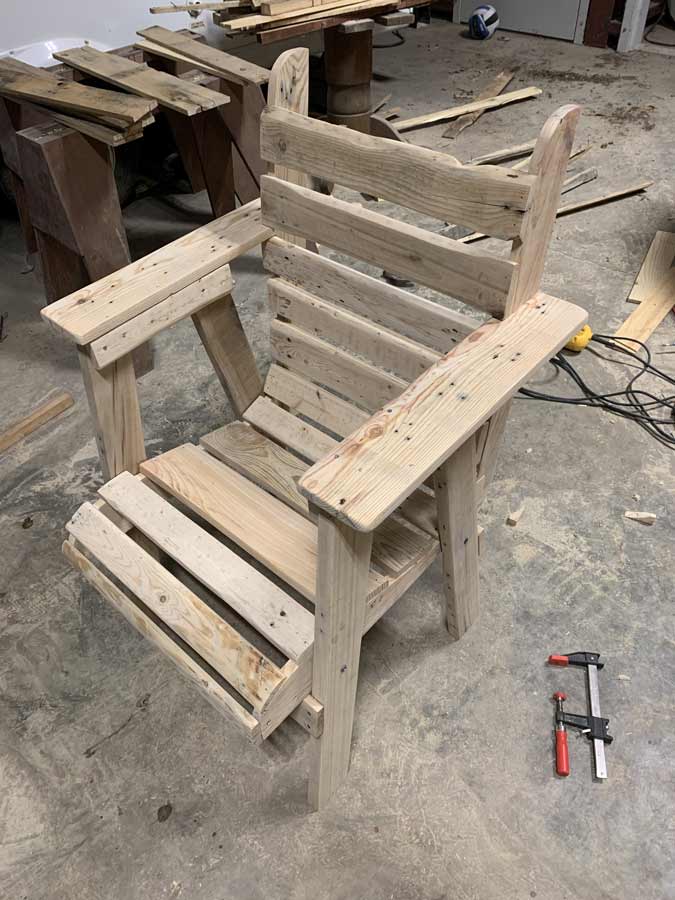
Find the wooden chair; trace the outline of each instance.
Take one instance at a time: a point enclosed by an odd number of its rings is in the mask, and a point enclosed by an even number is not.
[[[560,349],[586,322],[584,310],[541,292],[540,281],[579,109],[563,107],[544,124],[528,172],[462,165],[441,153],[354,132],[306,117],[306,50],[282,54],[274,68],[261,134],[262,155],[275,169],[262,179],[262,218],[254,205],[212,224],[175,244],[43,313],[78,341],[109,482],[69,522],[65,555],[121,613],[174,661],[217,708],[228,714],[254,743],[267,737],[289,716],[307,730],[314,746],[310,798],[315,808],[325,805],[347,774],[362,636],[441,554],[448,630],[457,640],[479,616],[477,508],[491,478],[510,399],[535,368]],[[136,342],[191,313],[240,420],[151,459],[146,459],[129,353]],[[264,262],[270,274],[272,364],[262,388],[230,295],[229,261],[235,253],[265,239]],[[310,175],[514,242],[510,258],[495,255],[307,188]],[[484,324],[305,249],[302,241],[315,241],[465,301],[492,317]]]

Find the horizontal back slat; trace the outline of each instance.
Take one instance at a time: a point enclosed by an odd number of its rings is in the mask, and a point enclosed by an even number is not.
[[[451,156],[407,143],[378,138],[277,108],[264,111],[261,121],[261,155],[270,162],[286,165],[450,222],[461,224],[500,238],[514,238],[518,233],[535,176],[493,166],[464,166]]]
[[[289,232],[322,243],[398,275],[455,297],[498,317],[502,316],[509,288],[516,264],[508,260],[496,258],[449,239],[351,204],[269,176],[262,176],[262,222],[280,231]]]
[[[268,282],[268,290],[271,309],[278,316],[315,336],[342,347],[382,368],[393,372],[408,381],[412,381],[439,358],[440,354],[411,341],[349,312],[344,311],[324,302],[317,297],[276,277]]]
[[[326,301],[357,314],[413,340],[443,353],[482,324],[470,317],[448,309],[435,302],[422,298],[341,264],[276,238],[266,242],[263,257],[265,268]]]
[[[402,393],[408,382],[384,371],[308,334],[297,327],[275,320],[270,328],[273,353],[277,361],[297,372],[340,393],[368,411],[373,412]]]

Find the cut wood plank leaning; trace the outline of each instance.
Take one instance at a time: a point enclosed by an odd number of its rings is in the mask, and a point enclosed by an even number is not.
[[[476,100],[485,100],[499,95],[511,81],[514,77],[514,73],[510,71],[502,71],[476,96]],[[455,138],[466,128],[475,123],[482,115],[485,110],[478,110],[478,111],[464,115],[450,124],[443,133],[442,137],[449,138]]]
[[[649,248],[627,299],[634,303],[639,303],[648,298],[658,286],[671,267],[675,265],[675,233],[661,231],[657,231]]]
[[[466,114],[500,107],[515,102],[539,96],[542,92],[539,88],[532,86],[503,94],[499,96],[470,102],[459,106],[445,109],[404,120],[396,124],[399,131],[405,131],[457,118]]]
[[[243,85],[250,84],[267,84],[270,74],[269,70],[184,35],[159,26],[154,26],[137,31],[140,36],[160,46],[174,50],[197,64],[204,63],[213,71],[219,72],[220,77]]]
[[[645,343],[668,313],[675,305],[675,267],[671,267],[653,292],[645,298],[623,323],[616,333],[616,338],[633,338]],[[629,348],[634,349],[636,345],[629,341],[625,343]]]
[[[0,434],[0,452],[4,451],[18,442],[73,405],[74,401],[71,395],[67,393],[61,393],[45,402],[24,418],[14,423]]]

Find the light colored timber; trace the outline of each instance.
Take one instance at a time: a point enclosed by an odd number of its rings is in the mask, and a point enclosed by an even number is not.
[[[499,237],[514,237],[518,232],[534,178],[526,174],[515,175],[507,168],[462,166],[453,157],[411,144],[400,144],[279,109],[269,109],[261,116],[261,155],[268,161],[289,166],[444,220],[448,219],[477,228]]]
[[[268,281],[268,292],[271,309],[277,316],[317,337],[348,348],[352,353],[365,358],[376,366],[393,372],[408,382],[413,380],[438,359],[439,354],[349,312],[343,311],[311,294],[279,278]]]
[[[230,293],[233,285],[230,269],[226,264],[178,291],[144,312],[134,317],[91,343],[90,352],[93,362],[100,370],[128,353],[165,329],[193,314],[214,301]]]
[[[273,364],[268,371],[264,387],[265,394],[282,404],[297,416],[304,416],[341,436],[345,436],[360,426],[369,417],[368,413],[292,371]]]
[[[203,63],[224,79],[244,85],[249,84],[266,84],[270,76],[269,70],[189,37],[159,26],[153,26],[137,31],[140,36],[156,44],[170,49],[181,54],[199,65]]]
[[[244,418],[259,431],[269,436],[278,443],[290,449],[294,454],[311,463],[316,462],[337,448],[339,441],[300,419],[273,403],[267,397],[261,397],[247,411]],[[420,488],[401,504],[399,511],[405,519],[427,534],[437,538],[435,504],[432,495]],[[353,427],[340,429],[338,421],[334,420],[335,424],[329,427],[341,438],[355,430],[360,423],[354,424]],[[352,406],[353,410],[361,415],[361,422],[368,420],[368,415]],[[318,393],[320,389],[308,382],[304,382]],[[316,421],[320,421],[317,416],[310,415]]]
[[[538,96],[542,93],[541,89],[534,87],[529,87],[505,93],[498,96],[474,101],[458,106],[419,116],[397,122],[397,130],[405,131],[457,118],[465,114],[497,108],[512,103]]]
[[[256,199],[232,212],[197,229],[133,263],[44,308],[40,313],[48,322],[64,332],[78,344],[87,344],[225,264],[272,236],[272,230],[261,223],[260,201]]]
[[[148,11],[152,14],[162,14],[193,11],[197,10],[202,11],[220,11],[250,5],[250,0],[223,0],[223,2],[201,2],[201,0],[196,0],[196,2],[189,4],[175,4],[160,6],[150,7]]]
[[[288,368],[341,394],[369,411],[373,411],[399,395],[408,382],[319,339],[292,325],[275,320],[271,323],[270,334],[274,358]]]
[[[574,174],[565,179],[561,188],[561,195],[575,189],[580,186],[598,178],[598,173],[596,168],[591,167]]]
[[[258,744],[263,740],[259,722],[219,684],[217,680],[182,648],[180,644],[163,629],[69,541],[65,541],[62,549],[66,558],[107,601],[135,628],[157,648],[162,651],[199,690],[208,702],[220,712],[230,718],[252,743]]]
[[[365,625],[366,595],[372,535],[357,533],[347,526],[324,515],[320,515],[318,530],[319,565],[317,574],[315,648],[313,660],[312,694],[324,706],[324,729],[321,739],[312,743],[312,765],[309,794],[312,805],[318,810],[325,806],[346,776],[349,766],[361,640]]]
[[[56,395],[45,402],[32,411],[29,415],[15,422],[0,433],[0,453],[11,447],[72,406],[75,402],[70,394],[64,392]]]
[[[123,129],[136,124],[147,118],[156,108],[157,104],[118,93],[58,79],[40,68],[28,73],[26,63],[20,69],[14,68],[17,61],[2,59],[0,63],[0,94],[19,100],[28,100],[51,109],[94,120]]]
[[[437,303],[392,286],[381,280],[359,272],[349,267],[286,243],[275,237],[266,243],[263,255],[265,269],[320,297],[324,301],[353,312],[415,341],[443,353],[481,324],[478,320],[446,308]]]
[[[501,316],[515,266],[513,262],[474,252],[455,241],[332,197],[327,197],[296,185],[292,185],[270,176],[262,176],[262,221],[271,227],[312,239],[421,284],[452,295],[493,315]]]
[[[434,472],[434,479],[438,516],[438,529],[442,553],[442,569],[444,589],[446,600],[446,625],[452,638],[458,640],[479,617],[479,584],[476,479],[476,443],[472,435]]]
[[[213,455],[308,519],[316,521],[316,515],[304,496],[298,491],[297,482],[309,466],[246,423],[234,422],[221,428],[201,439],[201,444]],[[374,534],[372,557],[374,567],[386,575],[396,576],[409,567],[413,561],[427,553],[429,538],[410,528],[399,519],[390,518],[380,526]]]
[[[46,116],[50,117],[61,124],[112,147],[120,146],[143,137],[143,129],[154,122],[154,116],[150,115],[145,118],[137,125],[131,126],[123,131],[119,131],[104,124],[64,114],[37,104],[25,103],[25,105]]]
[[[331,8],[340,4],[333,0],[270,0],[267,2],[262,1],[260,8],[261,14],[265,16],[277,16],[287,13],[294,12],[298,10],[307,11],[331,4]],[[342,0],[342,5],[347,5],[354,0]]]
[[[535,140],[478,156],[469,160],[465,165],[476,165],[495,164],[525,156],[530,154],[534,148],[536,142]]]
[[[675,233],[661,231],[657,231],[654,237],[641,266],[633,286],[628,296],[630,302],[640,303],[651,295],[668,272],[675,264]]]
[[[585,323],[587,316],[580,308],[538,292],[501,323],[487,323],[444,357],[401,394],[344,441],[330,457],[317,463],[299,482],[300,489],[311,501],[359,530],[372,530],[381,522],[513,395],[536,367],[560,349]]]
[[[623,323],[616,333],[616,338],[632,338],[645,342],[675,305],[675,267],[671,267],[650,295],[645,297],[639,305]],[[635,349],[636,345],[628,341],[625,346]]]
[[[231,550],[129,473],[122,473],[99,490],[100,495],[120,514],[132,523],[160,548],[221,599],[289,658],[297,662],[310,647],[313,639],[313,615]]]
[[[476,100],[485,100],[496,96],[502,93],[506,86],[510,83],[514,76],[514,72],[505,70],[497,74],[476,97]],[[481,109],[478,111],[461,116],[452,122],[450,124],[443,133],[443,137],[448,138],[453,138],[458,136],[463,130],[476,122],[482,115],[485,110]]]
[[[200,448],[187,444],[142,463],[141,472],[240,546],[302,595],[313,602],[316,588],[316,526]],[[370,591],[377,592],[383,588],[382,578],[371,572]]]
[[[258,15],[244,16],[222,23],[229,31],[257,28],[255,29],[276,28],[287,22],[293,24],[301,20],[303,24],[309,22],[314,22],[320,19],[333,17],[337,14],[344,15],[387,6],[386,0],[365,0],[365,2],[357,2],[347,3],[332,1],[334,2],[323,4],[317,12],[309,13],[302,9],[291,12],[270,16]]]
[[[89,46],[53,53],[54,57],[72,67],[89,75],[108,82],[133,94],[152,99],[161,105],[184,115],[191,116],[208,109],[214,109],[229,102],[228,96],[175,76],[150,68],[145,64],[135,62],[108,52],[99,51]]]
[[[244,639],[241,635],[151,556],[118,529],[90,504],[84,503],[67,525],[68,532],[114,576],[183,639],[245,698],[255,708],[260,708],[284,678],[278,667]]]
[[[173,62],[187,63],[191,66],[199,70],[199,72],[219,78],[222,77],[218,71],[212,68],[203,62],[198,64],[192,59],[166,47],[152,42],[152,41],[142,39],[134,41],[134,47],[146,53],[169,60]]]

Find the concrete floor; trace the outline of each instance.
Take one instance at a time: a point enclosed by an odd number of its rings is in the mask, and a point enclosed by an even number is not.
[[[594,411],[517,400],[493,490],[480,516],[486,531],[481,575],[482,617],[458,645],[449,643],[441,626],[440,569],[433,568],[364,639],[351,775],[329,810],[310,816],[305,803],[307,740],[290,721],[260,749],[251,749],[134,631],[70,570],[60,553],[64,521],[102,482],[74,349],[48,330],[39,317],[43,294],[34,275],[26,272],[16,223],[1,222],[0,310],[9,312],[8,337],[0,346],[0,424],[26,413],[52,390],[70,390],[75,408],[0,458],[2,549],[0,572],[0,896],[25,900],[148,900],[161,897],[218,900],[442,900],[546,898],[663,900],[675,896],[675,745],[672,692],[675,683],[673,455],[636,427]],[[441,22],[407,35],[405,47],[376,52],[377,90],[414,115],[461,101],[503,68],[521,67],[512,87],[538,84],[545,93],[536,101],[488,113],[454,143],[441,138],[442,126],[413,133],[412,140],[467,157],[530,139],[555,107],[576,100],[585,108],[578,139],[596,143],[583,165],[597,165],[601,177],[569,197],[592,196],[650,176],[656,182],[647,194],[560,221],[547,264],[546,289],[589,308],[593,329],[612,332],[632,308],[624,300],[656,229],[673,230],[675,141],[672,66],[666,57],[640,52],[627,56],[506,33],[485,44],[470,43],[452,26]],[[157,369],[142,381],[141,396],[151,454],[197,436],[233,418],[192,328],[185,324],[158,341]],[[582,673],[547,668],[548,653],[599,649],[608,665],[601,675],[602,703],[616,741],[608,751],[609,780],[593,784],[588,742],[571,737],[572,776],[564,781],[553,774],[551,693],[560,688],[570,694],[569,711],[584,709]],[[172,204],[146,199],[126,211],[132,244],[137,255],[206,221],[205,198],[182,198]],[[239,308],[263,368],[267,365],[264,285],[257,253],[234,264]],[[579,362],[601,384],[618,385],[624,373],[591,356]],[[622,518],[626,508],[654,511],[658,522],[650,529]],[[655,350],[675,341],[672,319],[650,341]],[[505,526],[506,513],[524,503],[525,513],[516,529]],[[662,355],[659,364],[675,375],[675,356]]]

